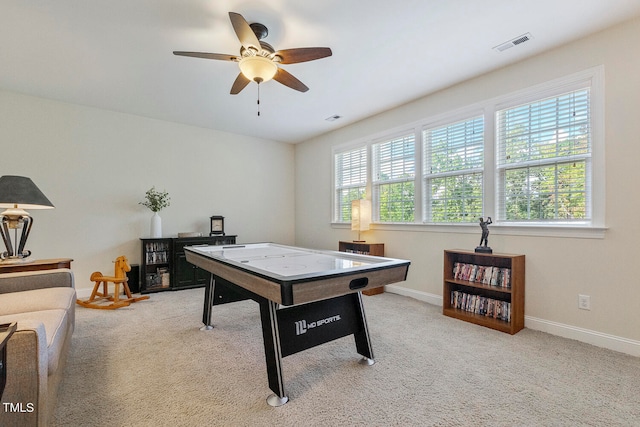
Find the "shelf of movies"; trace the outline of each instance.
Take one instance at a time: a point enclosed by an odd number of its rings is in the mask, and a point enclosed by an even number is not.
[[[511,302],[499,300],[478,295],[470,294],[459,291],[451,291],[451,307],[457,309],[483,316],[509,322],[511,321]]]
[[[169,242],[145,242],[145,250],[146,264],[165,264],[169,262],[169,256],[170,246]]]
[[[453,277],[456,280],[460,280],[479,283],[491,286],[506,288],[511,288],[511,269],[492,266],[487,266],[464,263],[458,262],[454,262]]]

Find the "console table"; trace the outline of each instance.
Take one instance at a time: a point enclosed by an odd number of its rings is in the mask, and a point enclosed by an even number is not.
[[[64,268],[70,269],[73,259],[67,258],[57,258],[55,259],[47,259],[35,260],[31,262],[18,263],[14,264],[4,264],[0,263],[0,273],[7,273],[31,271],[47,270],[51,269]]]
[[[198,268],[186,260],[184,246],[205,245],[235,245],[237,235],[214,235],[212,236],[152,238],[142,238],[141,273],[141,283],[140,290],[142,294],[161,291],[187,289],[198,287],[203,287],[209,283],[211,275],[208,271]]]

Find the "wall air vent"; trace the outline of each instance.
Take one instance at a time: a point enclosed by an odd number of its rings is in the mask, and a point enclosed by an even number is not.
[[[532,39],[533,39],[533,37],[530,33],[526,33],[513,39],[507,42],[506,42],[494,47],[493,49],[499,52],[501,52],[515,46],[519,45]]]

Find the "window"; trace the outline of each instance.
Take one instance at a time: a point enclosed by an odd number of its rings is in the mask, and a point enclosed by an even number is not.
[[[415,222],[415,135],[412,133],[372,145],[373,157],[373,190],[374,220],[381,222]]]
[[[498,155],[497,159],[498,177],[498,219],[504,221],[542,221],[583,222],[591,219],[590,199],[591,157],[590,90],[586,88],[533,102],[501,110],[496,112]]]
[[[604,133],[604,68],[600,66],[579,73],[468,106],[375,135],[367,141],[334,150],[335,182],[334,221],[346,223],[351,220],[351,201],[360,198],[371,198],[374,223],[396,229],[398,224],[434,226],[444,230],[448,224],[456,230],[470,230],[480,217],[493,217],[493,227],[517,234],[578,236],[582,237],[601,236],[605,226]]]
[[[351,222],[351,201],[363,198],[366,189],[367,181],[367,150],[365,145],[356,149],[335,154],[335,199],[334,203],[335,207],[335,217],[338,222]]]
[[[424,222],[439,223],[474,222],[483,215],[484,126],[484,118],[480,116],[471,119],[423,130],[424,158],[423,186],[424,196]]]

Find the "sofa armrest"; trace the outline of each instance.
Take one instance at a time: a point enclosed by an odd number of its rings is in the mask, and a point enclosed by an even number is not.
[[[69,269],[58,269],[9,273],[4,273],[0,274],[0,294],[5,293],[16,292],[37,289],[56,287],[69,287],[73,288],[75,286],[73,272]]]
[[[21,403],[23,407],[27,408],[28,412],[7,412],[4,406],[0,407],[0,425],[46,425],[46,399],[48,383],[47,379],[48,373],[48,357],[45,327],[41,322],[28,320],[19,322],[17,330],[9,340],[7,344],[7,357],[8,363],[6,387],[1,402]]]

